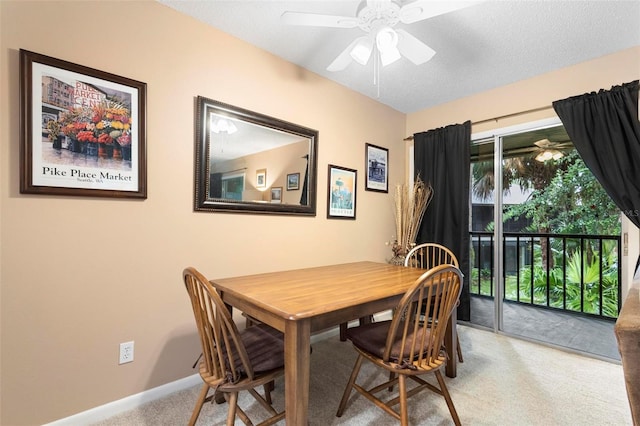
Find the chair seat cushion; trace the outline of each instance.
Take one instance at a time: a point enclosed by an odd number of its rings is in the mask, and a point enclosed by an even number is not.
[[[358,348],[378,358],[383,359],[387,338],[391,321],[383,321],[350,328],[347,331],[347,338]],[[396,340],[393,344],[389,361],[396,363],[401,363],[399,359],[400,357],[402,342],[402,336],[399,332]],[[409,343],[406,343],[402,353],[406,356],[410,351]],[[408,336],[407,342],[414,340]],[[420,326],[419,333],[423,330]],[[428,337],[424,340],[429,341]],[[409,361],[407,358],[403,361]]]
[[[243,342],[255,374],[257,374],[284,367],[284,338],[282,333],[267,325],[263,324],[258,324],[247,328],[240,333],[240,337]]]

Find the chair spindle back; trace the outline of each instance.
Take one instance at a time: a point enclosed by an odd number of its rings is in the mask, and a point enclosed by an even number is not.
[[[183,273],[184,282],[190,298],[201,342],[203,354],[199,372],[222,384],[226,382],[235,383],[241,379],[242,371],[249,379],[253,379],[254,373],[245,348],[237,328],[228,309],[215,289],[206,278],[193,268],[186,268]]]
[[[401,368],[420,369],[422,365],[426,370],[446,362],[446,356],[443,350],[445,334],[448,320],[460,297],[462,286],[462,275],[457,267],[445,264],[430,269],[422,275],[400,301],[395,311],[389,330],[383,360],[399,364]],[[432,317],[432,321],[425,321],[421,307],[424,303]]]
[[[430,269],[438,265],[445,264],[450,264],[459,267],[458,261],[456,257],[450,249],[442,245],[435,243],[424,243],[416,246],[410,250],[405,259],[405,266],[426,269]]]

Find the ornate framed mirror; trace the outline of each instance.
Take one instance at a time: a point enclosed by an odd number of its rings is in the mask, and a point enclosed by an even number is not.
[[[261,114],[198,96],[196,109],[195,211],[204,211],[316,216],[317,162],[318,131]],[[290,178],[299,174],[299,185],[291,185]]]

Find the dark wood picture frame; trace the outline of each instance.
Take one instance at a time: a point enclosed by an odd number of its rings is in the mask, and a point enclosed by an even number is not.
[[[290,173],[292,174],[287,174],[287,185],[286,187],[287,191],[292,190],[299,190],[300,173]]]
[[[328,164],[328,171],[327,208],[327,218],[336,219],[356,219],[357,183],[357,171],[349,168]]]
[[[367,143],[365,145],[365,167],[366,173],[365,190],[377,192],[388,193],[388,171],[389,149]]]
[[[147,198],[146,135],[146,83],[21,49],[20,54],[20,94],[21,98],[20,121],[20,192],[27,194],[61,195],[124,198]]]
[[[195,108],[194,210],[203,212],[257,214],[290,215],[312,217],[316,215],[317,188],[317,159],[319,131],[310,128],[201,96],[194,97]],[[238,172],[245,175],[243,196],[246,189],[247,197],[240,199],[223,197],[220,184],[222,175],[227,171],[217,150],[223,146],[225,141],[233,140],[242,153],[239,159],[256,155],[264,151],[270,151],[270,142],[274,139],[295,144],[299,148],[292,157],[286,159],[278,157],[276,161],[255,159],[250,169],[241,168]],[[302,170],[300,184],[300,197],[292,196],[281,203],[270,203],[267,189],[274,185],[285,187],[283,180],[284,172],[292,170]],[[232,134],[225,132],[223,136],[213,130],[212,121],[221,117],[232,122],[238,130]],[[264,167],[261,174],[257,174],[254,182],[253,175],[258,167]],[[265,187],[257,188],[258,178]]]

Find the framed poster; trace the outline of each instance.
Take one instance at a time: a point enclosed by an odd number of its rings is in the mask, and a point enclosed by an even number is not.
[[[265,188],[266,186],[266,169],[258,169],[256,172],[256,188]]]
[[[352,219],[356,219],[356,200],[357,178],[357,171],[352,169],[342,167],[329,164],[328,169],[328,187],[327,214],[327,218]]]
[[[366,151],[365,156],[366,177],[365,190],[388,193],[388,149],[366,143],[365,146]]]
[[[287,174],[287,190],[298,190],[299,188],[300,173],[294,173],[290,174]]]
[[[282,187],[272,187],[271,190],[271,203],[280,204],[282,201]]]
[[[146,171],[146,83],[141,82],[21,49],[20,54],[20,92],[21,100],[20,123],[21,130],[20,153],[20,193],[133,198],[147,198]]]

